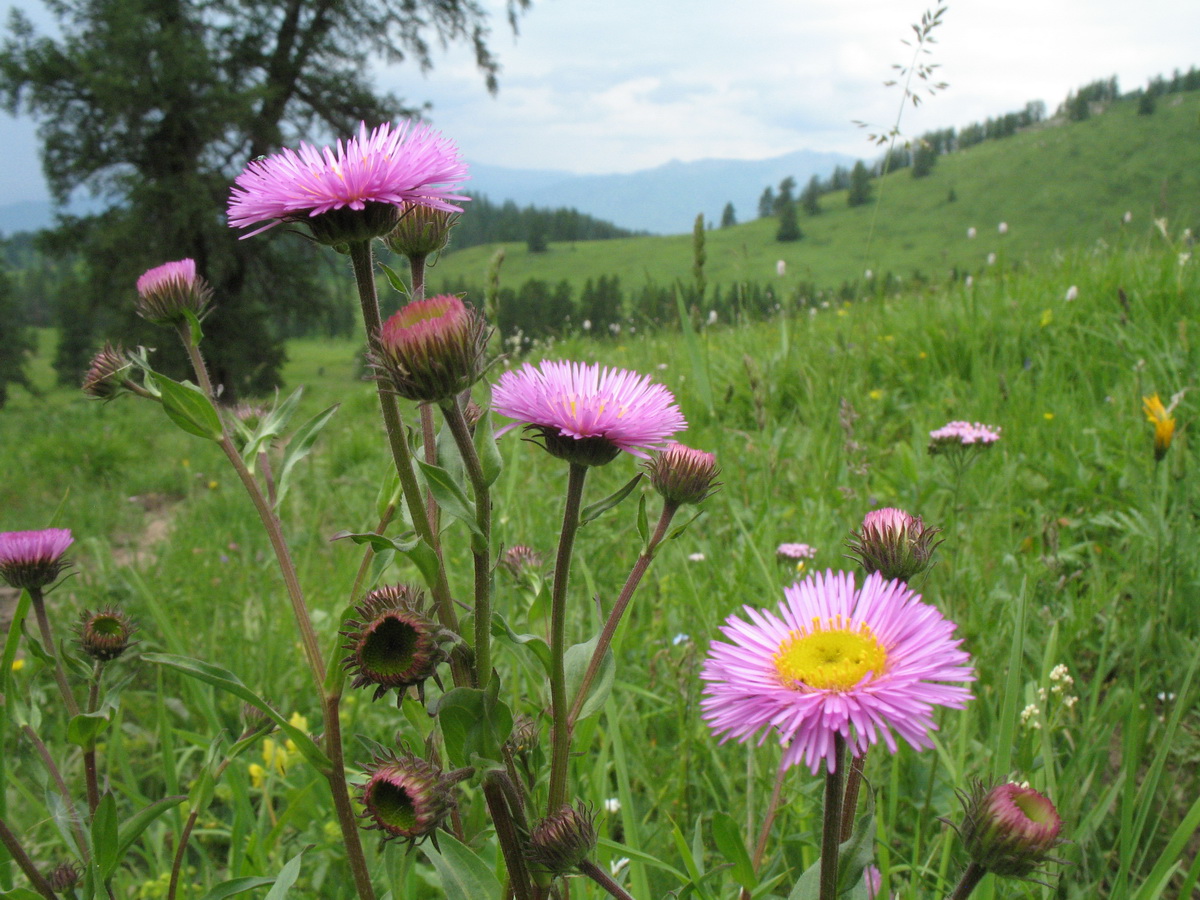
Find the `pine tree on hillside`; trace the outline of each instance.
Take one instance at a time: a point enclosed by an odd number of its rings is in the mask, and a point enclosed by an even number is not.
[[[735,210],[732,202],[727,202],[723,210],[720,225],[721,229],[731,227],[737,224]]]
[[[867,203],[870,198],[871,190],[871,178],[870,173],[865,164],[860,160],[855,165],[850,174],[847,202],[849,206],[854,207]]]
[[[765,188],[758,202],[758,218],[764,218],[774,215],[775,199],[773,188],[769,186]]]
[[[0,355],[0,409],[4,406],[8,396],[9,384],[20,384],[28,390],[34,390],[24,368],[35,347],[32,333],[24,324],[24,318],[20,312],[18,302],[6,273],[0,270],[0,346],[4,347],[4,353]]]
[[[938,157],[938,153],[933,145],[924,141],[919,141],[913,153],[912,162],[912,178],[919,178],[926,177],[931,174]]]
[[[806,187],[800,196],[800,203],[806,213],[810,216],[818,215],[821,211],[819,199],[822,193],[820,179],[814,174],[810,179]]]
[[[779,220],[779,225],[776,235],[776,240],[782,242],[789,242],[799,240],[802,236],[797,219],[797,207],[792,195],[795,180],[789,177],[781,183],[777,201]]]

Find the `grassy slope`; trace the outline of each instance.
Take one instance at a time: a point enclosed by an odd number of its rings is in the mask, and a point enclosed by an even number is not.
[[[709,284],[774,280],[776,259],[788,261],[788,283],[803,279],[824,288],[859,278],[865,268],[907,276],[915,270],[938,277],[957,267],[968,272],[983,269],[989,252],[1005,253],[1009,261],[1042,259],[1052,252],[1120,239],[1122,213],[1132,211],[1137,227],[1160,215],[1191,225],[1200,214],[1200,172],[1193,163],[1200,93],[1169,96],[1151,117],[1138,117],[1132,101],[1117,104],[1106,113],[1081,123],[1048,126],[1003,140],[988,142],[940,159],[932,176],[916,181],[906,169],[875,185],[883,203],[849,210],[843,192],[825,196],[820,217],[800,216],[805,239],[792,245],[775,242],[776,219],[759,220],[707,234]],[[555,245],[545,254],[530,254],[523,243],[507,245],[502,282],[515,287],[530,278],[571,281],[578,289],[587,278],[619,273],[627,290],[649,280],[660,284],[691,280],[691,235],[680,235]],[[431,284],[462,276],[471,284],[482,284],[487,263],[499,245],[487,245],[445,255],[431,275]],[[1007,221],[1010,232],[1002,241],[996,231],[999,222]],[[980,231],[974,242],[964,236],[971,225]],[[870,254],[863,252],[874,219]],[[946,201],[951,187],[958,201]]]

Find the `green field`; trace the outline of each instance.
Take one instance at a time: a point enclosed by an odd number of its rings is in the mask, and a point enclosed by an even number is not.
[[[961,845],[937,817],[959,818],[954,791],[976,777],[1026,780],[1057,802],[1068,839],[1046,887],[987,878],[974,897],[1153,899],[1193,897],[1199,875],[1195,669],[1200,658],[1200,565],[1193,428],[1198,395],[1186,392],[1175,412],[1179,427],[1167,456],[1157,464],[1141,398],[1196,388],[1198,270],[1176,216],[1165,239],[1146,224],[1158,207],[1159,182],[1134,183],[1121,195],[1099,186],[1076,221],[1084,248],[1052,256],[1043,215],[1010,215],[989,177],[1011,194],[1033,191],[1011,149],[1087,158],[1146,123],[1120,110],[1068,130],[1049,129],[946,158],[925,184],[901,174],[887,183],[886,218],[912,227],[877,225],[873,264],[883,270],[974,268],[976,283],[842,305],[702,334],[694,365],[674,332],[606,343],[560,342],[555,355],[648,371],[672,389],[691,424],[683,441],[718,454],[724,484],[699,519],[657,557],[615,641],[616,683],[601,713],[580,723],[571,792],[597,808],[601,867],[632,855],[619,877],[635,897],[734,897],[737,885],[712,828],[717,812],[729,813],[751,846],[773,783],[778,748],[715,743],[699,715],[699,667],[721,621],[744,605],[773,606],[793,576],[773,560],[778,543],[799,540],[819,548],[808,569],[851,567],[843,543],[869,509],[893,504],[921,515],[946,538],[919,590],[957,623],[980,676],[967,711],[942,713],[935,752],[872,753],[866,774],[877,805],[874,857],[900,898],[946,897],[964,861]],[[249,502],[216,446],[175,429],[155,403],[129,398],[103,405],[50,385],[48,331],[34,373],[43,397],[17,392],[0,417],[0,529],[35,529],[56,520],[76,533],[72,575],[48,599],[62,637],[83,608],[118,602],[140,622],[139,644],[106,676],[121,705],[98,747],[102,781],[118,796],[118,816],[196,784],[215,734],[238,735],[240,700],[138,657],[167,651],[227,667],[284,714],[320,721],[277,570]],[[287,390],[307,384],[297,422],[338,401],[338,414],[298,469],[282,511],[285,529],[325,652],[329,652],[362,552],[331,535],[374,527],[377,494],[389,466],[373,386],[357,378],[354,341],[291,343]],[[256,744],[227,768],[191,842],[182,896],[197,898],[225,878],[273,875],[307,846],[293,897],[352,897],[325,783],[297,754],[278,772]],[[68,855],[44,768],[14,724],[26,719],[55,753],[77,796],[82,784],[51,674],[23,645],[4,714],[5,820],[47,866]],[[560,521],[565,468],[513,432],[499,442],[505,468],[494,488],[494,543],[525,543],[551,557]],[[568,632],[578,642],[597,632],[592,596],[607,610],[639,550],[632,499],[580,532]],[[511,252],[505,278],[554,277],[544,267],[565,259],[562,273],[653,271],[655,279],[688,278],[690,237],[560,248],[522,268],[522,251]],[[755,897],[786,896],[819,847],[820,779],[791,770]],[[185,807],[153,822],[113,877],[115,897],[162,898]],[[352,781],[376,742],[421,744],[413,722],[364,692],[346,698],[342,720]],[[825,260],[819,248],[842,230],[860,248],[870,211],[847,211],[830,209],[789,252],[796,271],[838,280],[862,265],[845,254]],[[427,856],[365,840],[380,897],[435,898],[443,888]],[[955,418],[1001,426],[1003,438],[960,477],[926,450],[929,431]],[[771,271],[779,254],[758,222],[710,235],[711,281],[737,277],[736,246],[753,245],[742,273]],[[496,641],[507,703],[545,724],[545,678],[523,645]],[[461,801],[463,833],[485,861],[497,858],[476,783],[466,783]],[[542,613],[499,572],[496,607],[518,632],[544,629]],[[443,537],[455,596],[470,596],[471,572],[463,525],[454,523]],[[627,456],[589,476],[588,502],[612,491],[637,471]],[[1195,99],[1163,105],[1152,124],[1195,129]],[[1071,202],[1046,188],[1045,217],[1075,215]],[[443,259],[444,270],[483,264],[484,249]],[[1194,192],[1198,176],[1178,164],[1161,176]],[[987,270],[977,257],[996,246],[1011,265]],[[953,184],[959,202],[914,212]],[[399,562],[384,578],[417,580],[416,569]],[[574,880],[572,897],[603,896],[592,883]],[[1057,665],[1069,667],[1073,687],[1049,678]],[[0,890],[13,884],[12,864],[0,867]],[[1129,234],[1117,222],[1127,207],[1136,217]],[[1009,221],[1007,244],[994,235],[996,221]],[[966,243],[970,223],[986,235]]]
[[[941,283],[951,272],[980,274],[991,252],[1011,263],[1044,263],[1056,254],[1103,244],[1119,247],[1144,234],[1152,219],[1163,216],[1180,225],[1200,225],[1200,175],[1193,152],[1200,133],[1200,94],[1193,92],[1164,97],[1153,116],[1137,116],[1135,100],[1117,102],[1104,113],[1081,122],[1049,121],[1014,137],[988,141],[939,158],[931,176],[915,180],[906,168],[874,183],[874,195],[883,202],[850,209],[842,191],[824,196],[819,217],[798,217],[805,237],[796,243],[776,243],[777,218],[768,218],[707,232],[708,283],[727,286],[746,281],[770,284],[788,296],[803,283],[823,290],[862,281],[867,269],[880,279],[888,273],[907,279],[916,274]],[[617,274],[626,293],[648,282],[666,286],[691,283],[691,234],[552,245],[546,253],[530,253],[523,243],[504,244],[503,282],[513,288],[530,279],[571,282],[577,296],[586,280]],[[485,269],[499,245],[486,245],[446,254],[430,274],[431,285],[461,279],[482,287]],[[776,261],[785,260],[787,276],[776,277]],[[1133,228],[1121,226],[1126,211],[1133,214]],[[1003,239],[997,231],[1000,221],[1010,226]],[[978,229],[975,241],[966,239],[969,226]]]

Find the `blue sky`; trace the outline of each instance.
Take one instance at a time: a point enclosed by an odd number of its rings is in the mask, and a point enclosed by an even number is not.
[[[503,65],[499,96],[489,96],[466,51],[456,48],[435,52],[435,69],[426,76],[406,65],[378,69],[377,84],[413,102],[432,101],[432,122],[459,143],[469,160],[503,166],[594,173],[637,171],[677,159],[728,158],[761,159],[801,149],[831,150],[869,158],[877,155],[853,119],[886,131],[896,121],[901,88],[884,86],[894,63],[909,64],[912,50],[901,43],[931,3],[916,0],[534,0],[514,39],[503,19],[504,0],[480,0],[497,13],[492,44]],[[1021,108],[1027,100],[1043,99],[1052,110],[1070,89],[1097,78],[1118,75],[1123,91],[1144,84],[1149,76],[1200,64],[1200,2],[1189,0],[964,0],[950,3],[930,58],[949,88],[903,115],[901,131],[914,135],[933,128],[963,124]],[[9,152],[0,177],[0,204],[45,198],[32,121],[0,115],[0,133]],[[34,11],[39,3],[10,4]]]

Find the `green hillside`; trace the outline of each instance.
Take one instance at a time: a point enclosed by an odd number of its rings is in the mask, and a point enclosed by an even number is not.
[[[907,277],[916,272],[941,279],[956,267],[967,272],[983,270],[992,251],[1008,263],[1039,260],[1056,251],[1081,248],[1100,240],[1113,243],[1145,235],[1152,218],[1165,216],[1173,222],[1190,224],[1200,216],[1200,174],[1196,151],[1200,130],[1200,92],[1163,97],[1154,115],[1137,116],[1135,100],[1119,101],[1102,114],[1081,122],[1052,121],[1010,138],[988,141],[940,158],[931,176],[916,180],[906,168],[874,183],[875,202],[850,210],[843,191],[824,196],[819,217],[799,216],[804,239],[786,244],[773,240],[778,220],[771,218],[707,232],[708,283],[723,285],[739,281],[775,282],[777,259],[788,263],[783,287],[805,282],[828,288],[861,278],[865,269]],[[431,275],[432,286],[460,277],[471,285],[482,285],[488,261],[501,245],[506,250],[501,282],[513,288],[530,279],[572,282],[577,294],[585,279],[617,274],[626,292],[649,281],[661,284],[691,280],[691,234],[550,245],[548,252],[531,254],[523,243],[491,244],[446,254]],[[1121,225],[1126,210],[1133,214],[1132,226]],[[997,232],[1001,221],[1010,226],[1006,237]],[[974,241],[966,238],[969,226],[979,231]],[[869,253],[863,251],[874,222]]]

